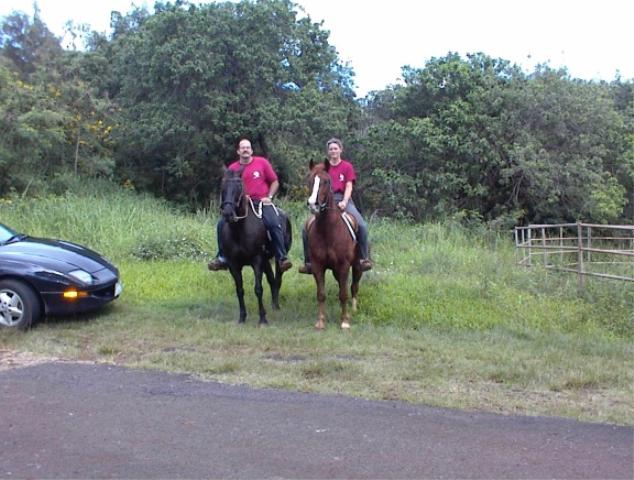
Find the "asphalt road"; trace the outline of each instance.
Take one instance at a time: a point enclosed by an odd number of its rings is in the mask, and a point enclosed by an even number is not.
[[[0,371],[0,478],[395,478],[543,478],[634,479],[634,428],[584,423],[559,418],[504,416],[414,406],[397,402],[374,402],[349,398],[253,389],[197,381],[187,376],[101,365],[51,363]]]

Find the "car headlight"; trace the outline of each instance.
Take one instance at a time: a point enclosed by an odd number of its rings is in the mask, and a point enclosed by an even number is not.
[[[93,283],[93,278],[91,274],[83,270],[75,270],[70,272],[69,271],[68,275],[84,283],[89,285]]]

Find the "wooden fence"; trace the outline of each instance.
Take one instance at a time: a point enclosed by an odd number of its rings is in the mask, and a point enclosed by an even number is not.
[[[532,225],[518,227],[514,230],[517,259],[518,264],[529,267],[538,262],[545,268],[578,274],[579,287],[583,289],[586,276],[594,276],[616,280],[634,282],[634,225],[608,225],[579,223]]]

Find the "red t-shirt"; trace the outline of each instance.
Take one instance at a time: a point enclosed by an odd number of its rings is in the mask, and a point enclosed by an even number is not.
[[[339,164],[335,166],[331,164],[328,172],[331,178],[331,184],[333,192],[340,192],[344,194],[346,183],[350,181],[354,183],[356,180],[356,174],[354,168],[351,163],[345,160],[341,160]]]
[[[264,197],[268,196],[270,184],[279,179],[278,178],[270,163],[266,158],[262,157],[253,156],[251,162],[245,166],[242,174],[242,178],[244,185],[245,193],[255,200],[259,200]],[[233,171],[239,171],[242,166],[239,161],[235,161],[228,168]]]

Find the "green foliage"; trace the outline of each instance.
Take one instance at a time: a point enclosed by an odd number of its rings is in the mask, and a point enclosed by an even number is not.
[[[97,182],[93,181],[82,185],[74,184],[72,190],[57,194],[49,194],[41,198],[23,198],[11,196],[2,200],[2,221],[17,230],[36,236],[51,236],[55,238],[64,238],[84,244],[116,260],[123,258],[140,258],[145,260],[188,258],[194,260],[210,255],[215,244],[215,220],[204,214],[194,217],[179,217],[179,211],[168,203],[144,194],[140,196],[130,190],[124,190],[106,181]]]
[[[403,67],[404,85],[391,86],[354,101],[352,68],[341,62],[324,26],[306,17],[298,18],[297,6],[288,0],[242,1],[195,5],[183,1],[155,3],[153,14],[136,6],[129,13],[113,12],[110,35],[87,31],[85,27],[71,25],[68,32],[85,43],[86,51],[64,50],[36,13],[32,18],[17,12],[1,20],[0,37],[0,194],[41,195],[64,192],[79,178],[110,178],[194,209],[204,207],[216,196],[223,166],[235,158],[235,143],[241,135],[250,137],[257,154],[268,155],[281,178],[281,193],[296,201],[305,199],[306,163],[324,158],[324,141],[331,136],[341,137],[360,176],[354,192],[356,203],[369,214],[419,221],[461,218],[465,224],[475,219],[501,226],[530,222],[587,221],[598,223],[631,223],[634,218],[634,82],[616,78],[612,83],[580,81],[542,64],[529,74],[507,61],[476,52],[463,58],[454,52],[428,61],[423,67]],[[147,244],[144,255],[163,257],[160,246]]]
[[[68,174],[91,177],[111,175],[114,167],[110,134],[112,130],[110,101],[96,97],[93,87],[77,78],[74,63],[77,57],[62,50],[56,38],[49,32],[36,15],[32,21],[22,14],[14,14],[3,22],[3,43],[0,67],[0,130],[2,134],[0,138],[0,192],[17,191],[23,194],[46,191],[46,184],[56,178],[56,183]]]
[[[194,240],[186,238],[172,239],[152,238],[146,240],[141,244],[132,249],[131,255],[136,258],[146,261],[151,260],[165,260],[183,258],[187,259],[200,260],[209,257],[209,252],[203,250],[201,246]]]
[[[462,219],[443,223],[409,224],[403,221],[383,220],[370,222],[372,253],[377,268],[364,277],[360,297],[361,311],[354,319],[355,324],[388,325],[411,329],[487,330],[502,328],[517,332],[531,331],[572,333],[581,331],[601,336],[612,335],[631,337],[634,333],[631,308],[633,297],[631,285],[590,280],[586,294],[578,296],[576,278],[572,275],[523,270],[516,266],[511,236],[491,230],[479,222],[466,229]],[[37,236],[52,236],[82,243],[135,270],[134,289],[143,287],[143,293],[127,292],[141,302],[145,294],[158,300],[187,301],[175,286],[163,291],[170,274],[203,294],[205,281],[198,273],[207,275],[205,262],[216,250],[215,228],[216,218],[203,210],[197,214],[186,214],[160,200],[115,187],[104,181],[85,184],[80,194],[70,193],[34,199],[9,198],[2,200],[2,221],[17,230]],[[309,319],[313,313],[305,298],[314,298],[314,281],[310,277],[290,272],[286,300],[295,305],[289,310]],[[295,237],[291,257],[301,258],[300,225],[306,215],[300,204],[283,205],[292,216]],[[327,282],[331,321],[336,317],[335,284],[330,276]],[[147,287],[146,276],[154,276],[158,284]],[[174,265],[191,265],[178,274]],[[222,282],[213,285],[222,296]],[[234,291],[224,283],[225,291]],[[196,277],[187,281],[188,274]]]
[[[443,58],[430,60],[424,69],[404,68],[405,86],[378,93],[368,103],[368,112],[373,119],[366,137],[360,140],[356,154],[363,158],[364,185],[370,207],[389,212],[403,212],[415,219],[440,218],[465,210],[475,212],[487,220],[512,216],[517,221],[547,222],[584,220],[599,222],[617,221],[627,217],[625,208],[632,195],[632,173],[629,168],[631,153],[631,112],[618,111],[609,85],[570,80],[566,72],[542,67],[529,77],[504,60],[494,60],[482,54],[470,55],[465,61],[454,53]],[[618,91],[627,100],[628,91]],[[394,196],[395,181],[400,187]]]
[[[15,12],[3,19],[0,31],[0,47],[3,55],[14,67],[19,73],[22,80],[27,80],[43,67],[48,67],[55,64],[57,58],[61,55],[62,51],[59,41],[49,30],[39,17],[39,12],[36,7],[33,19],[20,12]]]
[[[308,19],[297,20],[293,4],[285,0],[222,3],[199,6],[161,5],[155,14],[146,18],[135,27],[116,34],[110,43],[102,43],[89,56],[91,63],[103,56],[114,73],[112,83],[105,85],[107,95],[120,105],[121,127],[115,133],[118,146],[117,158],[121,175],[132,179],[138,187],[151,190],[166,197],[201,205],[217,190],[221,167],[235,156],[235,145],[239,137],[245,135],[251,137],[257,153],[269,156],[284,180],[283,185],[297,182],[298,159],[305,158],[317,139],[321,143],[335,127],[340,132],[349,128],[349,114],[354,109],[349,71],[339,64],[335,49],[327,43],[328,34]]]

